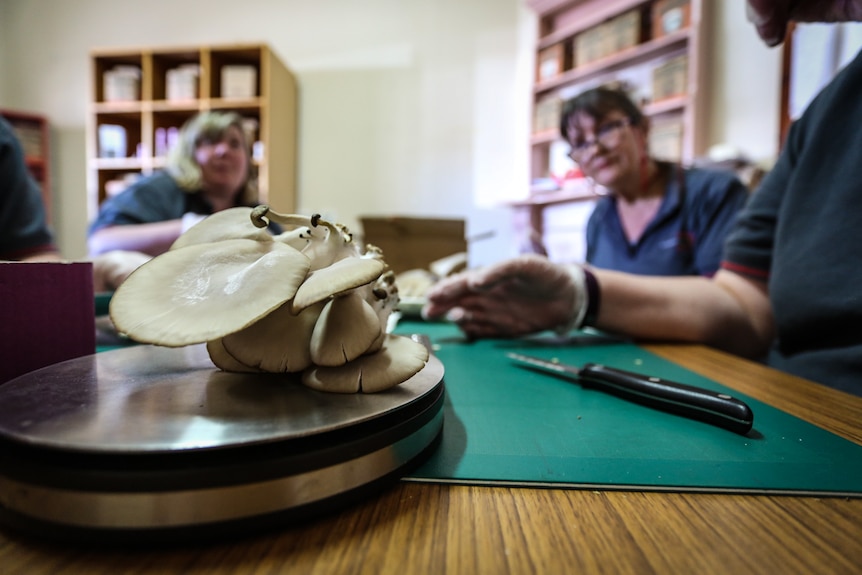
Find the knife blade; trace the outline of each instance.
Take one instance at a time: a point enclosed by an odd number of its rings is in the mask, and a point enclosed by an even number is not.
[[[594,363],[588,363],[580,367],[517,353],[511,352],[506,355],[522,367],[555,375],[578,382],[585,386],[613,394],[633,402],[717,426],[739,434],[747,434],[753,426],[753,414],[749,406],[742,401],[729,395],[697,387]]]

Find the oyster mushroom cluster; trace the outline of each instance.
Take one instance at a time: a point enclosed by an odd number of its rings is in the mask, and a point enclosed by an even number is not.
[[[212,214],[180,236],[168,251],[142,265],[114,292],[109,313],[116,328],[137,342],[173,347],[204,343],[213,363],[223,371],[301,373],[301,382],[310,388],[337,393],[378,392],[402,383],[422,369],[430,356],[425,347],[409,338],[387,333],[387,319],[399,302],[394,273],[388,270],[380,250],[369,244],[362,253],[345,226],[328,222],[319,216],[281,215],[265,206],[253,208],[237,207]],[[266,230],[271,220],[281,225],[284,232],[275,236]]]

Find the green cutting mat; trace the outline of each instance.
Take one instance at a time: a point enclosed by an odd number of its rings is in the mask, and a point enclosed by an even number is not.
[[[628,343],[610,343],[597,339],[568,346],[541,346],[518,340],[466,341],[452,324],[413,322],[399,323],[396,333],[424,333],[431,337],[437,356],[445,365],[446,400],[442,443],[433,456],[406,480],[475,484],[544,485],[614,489],[775,493],[862,496],[862,447],[761,402],[754,400]],[[746,436],[649,408],[550,376],[519,368],[505,356],[510,350],[577,364],[595,362],[729,393],[748,403],[754,414],[754,429]]]

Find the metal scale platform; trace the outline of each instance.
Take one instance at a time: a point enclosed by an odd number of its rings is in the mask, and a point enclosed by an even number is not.
[[[32,372],[0,386],[0,524],[15,530],[58,540],[134,543],[209,539],[298,524],[362,499],[397,480],[437,447],[443,423],[443,365],[433,354],[423,370],[399,386],[378,394],[331,395],[306,388],[282,374],[230,374],[214,368],[203,345],[180,348],[136,346],[74,359]]]

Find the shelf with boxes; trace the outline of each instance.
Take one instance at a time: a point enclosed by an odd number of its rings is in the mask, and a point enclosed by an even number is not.
[[[589,187],[576,180],[580,171],[568,157],[568,146],[560,136],[558,126],[563,102],[585,90],[602,84],[626,88],[651,121],[650,146],[653,155],[676,161],[689,161],[704,151],[703,120],[705,91],[703,87],[702,46],[703,0],[527,0],[537,14],[538,28],[533,96],[533,114],[530,141],[530,191],[528,199],[517,204],[515,208],[534,210],[530,217],[534,233],[542,234],[543,210],[563,203],[594,199]]]
[[[664,124],[674,121],[687,128],[681,132],[676,147],[662,141],[661,152],[678,160],[692,159],[699,144],[696,132],[696,109],[703,91],[697,89],[700,82],[697,65],[699,55],[701,10],[699,0],[531,0],[539,14],[539,35],[537,46],[534,110],[531,143],[534,148],[532,176],[536,179],[548,178],[553,144],[559,139],[557,126],[562,102],[583,90],[597,85],[611,84],[627,86],[646,113]]]
[[[93,86],[87,134],[89,216],[94,217],[100,205],[108,196],[119,192],[141,174],[149,174],[165,165],[165,155],[185,122],[201,111],[218,110],[238,112],[244,119],[244,129],[251,145],[258,181],[259,201],[285,212],[295,211],[297,114],[297,95],[295,77],[267,45],[256,44],[112,50],[92,50],[91,57]]]

